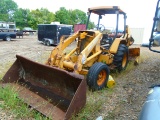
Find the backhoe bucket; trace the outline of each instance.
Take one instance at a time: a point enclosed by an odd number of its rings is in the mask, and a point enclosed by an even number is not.
[[[129,60],[133,60],[135,65],[139,64],[140,52],[140,48],[129,48]]]
[[[22,99],[29,105],[46,116],[49,117],[54,120],[65,120],[69,119],[72,115],[78,113],[79,110],[85,105],[86,101],[86,82],[83,76],[65,71],[60,69],[37,63],[18,55],[16,55],[17,59],[2,79],[2,86],[4,87],[7,85],[13,86],[18,93],[19,97]]]

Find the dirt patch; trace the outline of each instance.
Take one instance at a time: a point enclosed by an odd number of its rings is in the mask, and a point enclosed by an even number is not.
[[[8,42],[9,41],[0,41],[0,49],[1,47],[0,54],[0,59],[1,63],[2,63],[10,61],[14,61],[16,58],[16,54],[21,55],[28,58],[36,60],[37,59],[41,56],[45,54],[45,52],[50,52],[53,48],[53,46],[49,47],[41,44],[38,40],[36,36],[24,36],[24,38],[18,38]]]
[[[115,78],[116,84],[113,95],[112,93],[110,97],[111,98],[106,98],[106,102],[102,108],[102,112],[98,115],[101,116],[105,119],[114,120],[137,120],[142,106],[147,95],[149,90],[148,86],[149,87],[154,84],[158,84],[159,82],[160,76],[159,71],[160,73],[160,61],[159,63],[160,55],[156,53],[149,51],[149,49],[145,47],[141,47],[141,62],[139,65],[130,70],[125,73],[120,74]],[[0,41],[0,66],[1,64],[0,71],[1,73],[5,73],[6,70],[5,67],[9,62],[10,66],[16,59],[16,54],[21,55],[32,60],[39,62],[44,64],[45,62],[48,58],[54,46],[46,46],[39,42],[36,36],[24,36],[24,38],[18,38],[14,40],[8,42],[6,41]],[[1,109],[0,110],[0,119],[3,119],[3,115],[7,116],[7,113]],[[136,47],[140,47],[141,46],[134,46]]]

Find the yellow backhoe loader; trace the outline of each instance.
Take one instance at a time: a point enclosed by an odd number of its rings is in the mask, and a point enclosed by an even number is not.
[[[116,69],[119,71],[126,69],[127,65],[129,59],[133,59],[138,63],[138,58],[140,54],[140,48],[128,48],[133,44],[134,40],[131,35],[129,27],[126,24],[126,13],[121,10],[118,6],[102,6],[100,7],[94,7],[88,9],[88,20],[86,26],[88,27],[89,22],[91,14],[95,14],[98,15],[98,25],[96,26],[97,30],[89,30],[79,31],[75,33],[71,36],[66,39],[63,37],[61,37],[60,42],[51,52],[50,56],[47,61],[45,65],[43,65],[27,59],[21,56],[17,55],[17,59],[8,71],[3,78],[3,86],[10,84],[16,88],[19,93],[19,96],[24,99],[24,101],[43,114],[52,118],[53,119],[69,119],[72,114],[76,114],[85,104],[86,100],[86,82],[90,89],[95,90],[100,90],[107,86],[109,75],[111,69]],[[116,21],[115,25],[116,27],[114,35],[109,35],[109,33],[105,33],[105,27],[99,23],[103,17],[108,14],[112,14],[116,15]],[[123,15],[124,19],[124,30],[123,34],[119,37],[118,31],[119,19],[119,15]],[[76,41],[74,40],[78,41],[76,47],[68,53],[64,50],[72,43]],[[82,76],[85,75],[86,77]]]
[[[92,8],[88,8],[90,9],[88,11],[89,19],[91,14],[97,14],[99,19],[98,21],[97,30],[93,31],[94,30],[90,30],[80,31],[75,33],[70,37],[66,39],[61,38],[60,43],[57,47],[54,48],[47,62],[47,65],[55,67],[79,74],[86,75],[87,83],[90,88],[94,90],[99,90],[105,87],[110,73],[110,69],[116,69],[119,71],[121,71],[125,69],[127,65],[129,58],[134,58],[138,63],[138,58],[140,53],[139,48],[129,48],[129,46],[133,44],[134,40],[131,35],[129,27],[125,25],[126,21],[126,13],[122,11],[119,7],[96,7]],[[115,34],[111,36],[110,38],[108,33],[104,33],[105,27],[104,29],[104,25],[100,24],[100,20],[103,18],[101,17],[107,14],[115,14],[117,17],[116,26],[116,30]],[[124,18],[124,33],[120,36],[118,36],[118,22],[119,14],[121,15],[122,14]],[[78,40],[77,45],[73,50],[68,53],[64,51],[73,41]]]

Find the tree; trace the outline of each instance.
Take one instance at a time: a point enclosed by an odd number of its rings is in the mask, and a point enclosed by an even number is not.
[[[0,0],[0,20],[3,21],[15,21],[13,19],[13,15],[15,11],[16,11],[18,7],[16,3],[12,0]]]
[[[17,27],[19,27],[21,29],[25,27],[30,27],[34,29],[37,29],[37,25],[40,24],[48,24],[55,20],[55,15],[51,12],[47,10],[49,9],[45,9],[43,8],[30,11],[29,9],[25,9],[19,8],[14,14],[14,19],[16,22]]]
[[[80,10],[76,9],[72,11],[71,12],[71,20],[73,20],[73,23],[76,24],[86,24],[87,20],[87,18],[86,13]]]
[[[19,9],[15,11],[14,16],[13,15],[15,22],[16,20],[16,26],[20,28],[21,29],[24,27],[28,26],[28,22],[29,22],[31,18],[30,15],[30,10],[29,9],[25,9],[19,8]]]
[[[47,24],[49,24],[55,20],[55,14],[54,14],[47,9],[45,8],[41,8],[40,11],[42,15],[42,23]]]
[[[56,19],[54,20],[58,21],[63,24],[72,24],[70,25],[79,24],[77,23],[85,24],[87,19],[87,18],[86,14],[82,11],[77,9],[75,10],[68,10],[64,8],[66,7],[61,7],[60,10],[55,13],[55,15]]]
[[[59,11],[56,11],[55,16],[55,21],[58,21],[62,24],[69,24],[70,22],[69,23],[70,19],[70,14],[68,10],[66,9],[64,8],[66,7],[61,7]]]
[[[89,21],[88,28],[88,29],[92,29],[96,27],[95,26],[94,22]]]
[[[70,25],[79,24],[86,24],[87,20],[87,16],[85,12],[82,11],[77,9],[73,10],[68,10],[64,8],[66,7],[61,7],[60,10],[58,10],[55,14],[55,18],[56,16],[55,20],[58,21],[62,24],[72,24]],[[95,27],[93,26],[95,26],[93,22],[89,22],[88,28],[90,29]]]
[[[29,22],[29,23],[33,28],[37,28],[37,25],[40,24],[49,24],[54,21],[55,21],[55,17],[54,13],[50,12],[48,9],[42,8],[40,9],[32,10],[30,16],[31,14],[31,18]]]

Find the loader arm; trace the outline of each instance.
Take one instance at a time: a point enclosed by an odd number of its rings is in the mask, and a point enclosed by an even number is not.
[[[103,33],[102,35],[102,33],[98,32],[96,36],[87,46],[86,48],[85,46],[85,48],[81,53],[78,58],[78,60],[74,68],[76,68],[73,70],[77,73],[80,73],[82,71],[83,65],[87,64],[87,62],[88,62],[95,58],[100,54],[101,54],[102,50],[100,48],[100,41],[102,38]],[[89,55],[94,48],[94,52],[90,57]]]
[[[65,40],[64,41],[64,36],[61,37],[59,45],[53,49],[47,62],[46,63],[47,65],[54,66],[58,66],[58,61],[56,64],[56,60],[60,60],[62,58],[63,54],[63,50],[73,42],[79,35],[78,31],[77,33],[74,34],[70,37]]]
[[[63,36],[60,41],[60,44],[52,50],[50,57],[47,62],[47,65],[52,66],[54,66],[63,69],[76,72],[76,73],[81,74],[87,73],[87,70],[83,70],[84,66],[87,66],[88,63],[93,63],[98,59],[97,56],[102,52],[100,48],[100,41],[102,38],[103,34],[98,31],[80,31],[74,34],[70,37],[65,40],[64,41]],[[63,54],[65,53],[63,51],[76,39],[78,39],[77,46],[67,54]],[[88,66],[90,67],[89,64]]]

